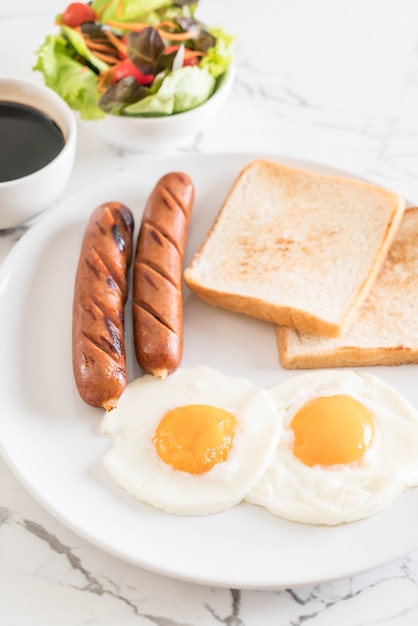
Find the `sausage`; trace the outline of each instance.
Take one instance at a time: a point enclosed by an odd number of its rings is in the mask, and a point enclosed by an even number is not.
[[[189,220],[194,201],[194,185],[189,176],[181,172],[171,172],[162,177],[156,184],[147,201],[138,237],[133,272],[133,321],[135,354],[139,364],[146,373],[163,378],[175,371],[180,364],[183,354],[182,270]]]
[[[134,222],[132,213],[129,208],[118,202],[110,202],[99,205],[91,215],[85,231],[75,278],[72,321],[72,357],[74,377],[78,391],[83,400],[90,405],[110,410],[114,408],[128,381],[124,337],[124,307],[128,294],[127,275],[132,256]]]

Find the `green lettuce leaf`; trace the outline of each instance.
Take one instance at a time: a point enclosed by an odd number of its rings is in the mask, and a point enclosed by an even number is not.
[[[216,44],[212,47],[208,49],[207,54],[200,62],[200,67],[205,68],[216,78],[224,74],[233,60],[232,53],[232,47],[235,37],[226,33],[222,28],[210,28],[209,31],[216,39]]]
[[[66,37],[69,43],[73,46],[75,51],[81,56],[87,60],[92,66],[96,68],[100,71],[106,71],[109,67],[109,65],[95,56],[95,55],[91,53],[88,47],[87,47],[83,38],[79,33],[72,28],[62,25],[61,30],[62,34]]]
[[[129,22],[134,21],[147,14],[159,9],[167,4],[167,0],[130,0],[123,3],[122,11],[120,11],[120,0],[113,0],[110,4],[108,0],[93,0],[92,7],[94,11],[100,14],[100,18],[101,22],[108,21]],[[102,9],[104,13],[100,13]]]
[[[212,95],[215,85],[215,79],[206,69],[202,69],[196,66],[187,66],[174,71],[167,75],[163,80],[160,87],[156,93],[126,107],[122,113],[132,115],[169,115],[192,109],[206,101]]]
[[[100,95],[97,75],[87,67],[69,56],[67,42],[61,35],[49,35],[39,50],[36,63],[32,69],[42,72],[46,85],[58,93],[69,105],[73,109],[79,111],[82,118],[87,120],[104,118],[105,114],[97,105]]]

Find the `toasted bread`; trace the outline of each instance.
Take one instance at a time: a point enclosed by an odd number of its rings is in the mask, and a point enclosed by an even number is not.
[[[418,316],[417,312],[418,292],[418,207],[406,210],[401,225],[383,266],[367,298],[357,313],[352,323],[342,337],[333,339],[323,338],[298,332],[288,328],[277,328],[277,337],[280,359],[283,366],[290,369],[303,368],[385,365],[393,365],[418,362]]]
[[[364,300],[377,274],[400,223],[405,206],[403,198],[397,194],[374,185],[348,178],[315,173],[264,160],[255,160],[242,169],[234,183],[209,233],[184,274],[185,282],[192,291],[211,304],[300,330],[332,337],[339,336],[348,325],[356,307]]]

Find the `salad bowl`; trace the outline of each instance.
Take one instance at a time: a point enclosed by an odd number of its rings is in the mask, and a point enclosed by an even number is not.
[[[206,26],[197,16],[198,0],[94,0],[88,3],[71,3],[56,18],[55,25],[59,30],[58,34],[49,34],[37,52],[37,60],[33,69],[42,73],[45,83],[59,94],[78,113],[81,124],[86,123],[109,144],[119,149],[139,152],[154,151],[166,146],[184,144],[203,129],[224,104],[230,92],[235,72],[231,50],[234,37],[218,27]]]
[[[150,117],[134,117],[108,114],[101,120],[86,122],[81,121],[81,126],[86,125],[103,139],[105,143],[114,148],[130,152],[156,152],[165,148],[184,145],[193,140],[196,135],[205,128],[223,107],[231,91],[236,71],[235,66],[231,64],[214,94],[204,103],[192,109],[172,115]]]

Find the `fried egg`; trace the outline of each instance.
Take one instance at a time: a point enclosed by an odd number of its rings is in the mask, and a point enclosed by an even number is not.
[[[266,507],[274,514],[290,520],[304,523],[332,525],[358,520],[376,513],[391,503],[406,489],[418,485],[418,413],[400,394],[377,377],[368,373],[332,371],[314,371],[294,377],[275,386],[270,392],[280,410],[285,410],[283,430],[273,462],[246,498],[248,502]]]
[[[180,368],[164,380],[146,374],[128,385],[116,408],[105,414],[102,423],[102,432],[111,436],[113,440],[112,448],[104,455],[104,464],[111,477],[127,492],[137,499],[173,514],[186,515],[202,515],[224,511],[242,501],[270,464],[277,448],[281,430],[282,416],[270,394],[242,378],[229,377],[214,369],[204,366]]]

